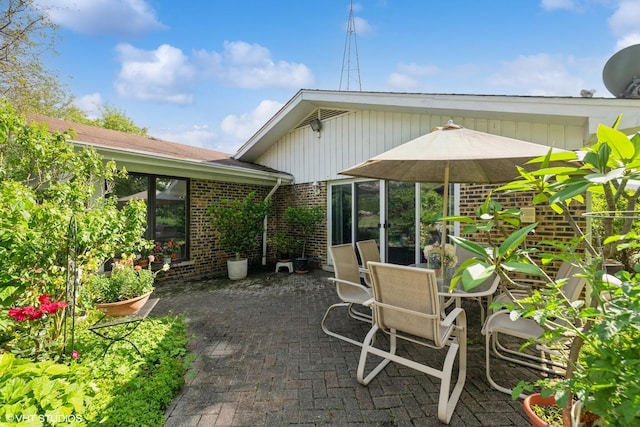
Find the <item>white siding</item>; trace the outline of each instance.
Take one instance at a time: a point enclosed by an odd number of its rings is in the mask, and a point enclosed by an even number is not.
[[[371,110],[359,110],[325,120],[319,137],[307,126],[289,132],[262,155],[257,163],[293,174],[296,183],[302,183],[347,178],[338,172],[428,132],[434,127],[444,125],[452,117]],[[565,149],[576,149],[582,147],[589,129],[575,125],[564,125],[507,120],[461,117],[454,117],[453,121],[467,128]]]

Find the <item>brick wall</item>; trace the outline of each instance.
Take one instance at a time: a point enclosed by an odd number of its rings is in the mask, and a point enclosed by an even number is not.
[[[222,199],[243,198],[249,191],[256,191],[259,198],[265,198],[271,187],[219,182],[193,179],[190,186],[191,207],[190,212],[190,262],[183,265],[178,264],[167,272],[162,274],[162,278],[222,276],[226,275],[226,263],[233,255],[220,246],[210,226],[207,209],[211,202]],[[272,196],[272,211],[268,219],[268,237],[273,236],[276,232],[289,230],[283,219],[285,209],[290,206],[320,206],[325,214],[325,218],[315,233],[309,240],[306,251],[314,267],[318,267],[327,262],[327,242],[328,222],[326,209],[327,187],[326,182],[321,182],[319,195],[314,194],[310,183],[282,186]],[[539,223],[536,233],[526,240],[528,245],[539,247],[539,243],[544,240],[558,239],[567,241],[576,236],[568,223],[559,215],[546,206],[536,206],[536,219]],[[461,185],[460,204],[460,214],[466,216],[475,214],[475,209],[483,203],[487,195],[496,186],[478,185]],[[503,208],[532,206],[531,195],[521,194],[500,194],[493,197],[502,204]],[[260,265],[262,258],[262,243],[255,250],[248,254],[250,269]],[[272,245],[267,245],[267,263],[275,263],[277,255]],[[584,206],[574,207],[574,217],[585,211]],[[464,237],[481,241],[480,236],[465,235]],[[586,220],[580,219],[581,228],[585,226]],[[558,266],[552,266],[549,271],[553,271]]]
[[[528,247],[536,247],[548,251],[546,246],[539,244],[546,240],[559,240],[567,242],[577,236],[563,216],[556,213],[547,205],[535,205],[535,221],[539,223],[534,234],[530,235],[525,242]],[[498,186],[482,185],[460,185],[460,214],[464,216],[475,216],[475,211],[485,200],[490,191]],[[532,200],[533,194],[519,193],[495,193],[492,198],[499,202],[503,209],[512,208],[533,207]],[[586,210],[585,205],[571,205],[571,215],[575,218],[579,218],[578,224],[581,229],[586,230],[586,218],[582,215]],[[461,237],[482,241],[482,236],[464,235]],[[553,273],[557,270],[559,262],[549,268],[549,272]]]
[[[280,187],[276,192],[273,199],[272,218],[270,218],[268,236],[270,237],[275,233],[280,231],[284,232],[288,231],[288,227],[283,221],[284,213],[287,207],[313,206],[320,206],[325,214],[325,218],[316,231],[314,235],[310,237],[306,249],[306,256],[311,259],[312,266],[317,267],[326,262],[327,213],[326,208],[327,189],[326,182],[320,182],[320,194],[314,194],[312,187],[310,183],[301,184]],[[268,257],[270,262],[275,262],[277,255],[274,248],[268,246]]]
[[[210,225],[210,221],[207,211],[210,204],[223,199],[244,198],[250,191],[256,191],[257,199],[264,199],[272,188],[270,187],[192,179],[190,185],[190,247],[189,262],[175,265],[170,270],[163,274],[162,279],[218,276],[226,275],[226,261],[235,255],[226,251],[219,243]],[[250,269],[261,263],[262,248],[261,244],[248,254]]]

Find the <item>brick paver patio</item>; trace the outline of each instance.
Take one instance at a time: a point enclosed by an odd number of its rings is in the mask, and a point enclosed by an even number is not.
[[[168,418],[165,426],[316,426],[325,425],[348,426],[422,426],[441,425],[436,415],[439,381],[407,368],[391,364],[366,387],[356,381],[359,348],[324,334],[320,327],[321,318],[329,305],[338,301],[334,287],[327,279],[332,274],[319,270],[306,275],[266,272],[255,274],[244,280],[233,282],[223,279],[161,283],[153,294],[161,299],[152,314],[186,313],[191,338],[189,349],[196,357],[185,384],[166,412]],[[465,302],[469,327],[468,365],[466,385],[451,421],[451,426],[529,426],[520,402],[490,388],[484,375],[484,341],[480,331],[479,308],[474,302]],[[331,327],[361,340],[368,329],[366,324],[348,318],[345,313],[334,309]],[[522,377],[532,378],[527,370],[496,363],[496,377],[513,386]],[[439,353],[421,350],[421,356],[438,361]],[[400,351],[413,351],[410,345],[404,345]]]

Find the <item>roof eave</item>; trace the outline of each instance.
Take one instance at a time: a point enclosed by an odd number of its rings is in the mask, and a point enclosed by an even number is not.
[[[294,177],[287,173],[263,171],[197,160],[185,160],[139,152],[129,152],[86,143],[79,141],[72,141],[78,147],[92,147],[100,153],[105,160],[114,160],[119,167],[124,167],[128,172],[146,173],[160,175],[238,183],[261,185],[273,185],[279,181],[283,184],[293,184]]]

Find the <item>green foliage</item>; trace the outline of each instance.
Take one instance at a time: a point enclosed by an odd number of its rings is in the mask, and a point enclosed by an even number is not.
[[[41,60],[42,52],[55,52],[54,48],[57,28],[49,19],[45,10],[37,5],[35,0],[7,0],[2,3],[0,15],[0,96],[9,100],[22,112],[38,113],[53,116],[72,108],[73,97],[66,94],[66,88],[60,83],[57,75],[44,67]]]
[[[285,222],[289,224],[292,231],[302,244],[301,258],[305,258],[305,253],[307,242],[313,235],[318,227],[324,219],[324,212],[322,208],[318,206],[311,207],[307,206],[300,207],[289,207],[285,210],[284,217]]]
[[[104,357],[102,353],[107,342],[86,329],[94,317],[90,316],[87,321],[78,325],[76,346],[78,358],[67,365],[55,363],[51,361],[35,363],[17,358],[10,354],[0,354],[0,425],[50,426],[55,425],[156,426],[161,427],[165,423],[164,412],[184,382],[184,375],[190,359],[186,354],[187,335],[184,317],[167,316],[159,318],[149,318],[139,326],[131,336],[145,356],[139,356],[128,344],[114,345]]]
[[[63,342],[60,338],[63,331],[63,319],[67,305],[65,301],[52,301],[49,295],[39,295],[37,304],[33,305],[23,304],[8,311],[8,315],[13,321],[13,331],[14,340],[9,342],[7,346],[11,352],[25,358],[29,358],[35,361],[46,360],[53,354],[59,355],[62,351]]]
[[[141,128],[135,125],[135,124],[123,111],[118,109],[118,108],[106,105],[101,107],[101,116],[94,120],[89,120],[88,124],[104,128],[141,136],[148,136],[148,132],[147,128]]]
[[[81,414],[90,402],[94,392],[89,373],[86,369],[76,364],[69,366],[48,361],[36,363],[16,358],[10,354],[0,354],[0,383],[2,387],[0,391],[0,425],[50,426],[59,423],[67,425],[84,425],[85,417]]]
[[[286,232],[277,232],[269,239],[269,243],[274,246],[279,255],[292,255],[297,248],[299,244],[295,238]]]
[[[190,359],[186,354],[187,337],[184,316],[167,316],[159,318],[149,318],[138,327],[130,337],[145,355],[141,357],[126,343],[113,345],[103,359],[102,354],[106,341],[87,331],[80,333],[78,340],[81,364],[91,370],[97,391],[95,398],[85,408],[82,415],[89,425],[120,426],[162,426],[165,421],[164,412],[184,382],[184,376]]]
[[[255,192],[250,192],[242,199],[225,199],[211,204],[208,209],[208,213],[211,217],[211,226],[218,235],[222,248],[236,254],[236,259],[240,259],[241,253],[255,249],[258,245],[258,240],[264,229],[264,217],[270,213],[271,205],[270,201],[257,201]]]
[[[568,367],[565,378],[541,380],[537,383],[547,395],[553,394],[560,405],[570,404],[572,396],[578,398],[585,408],[606,418],[607,425],[628,426],[637,425],[640,414],[640,310],[640,268],[621,272],[614,279],[603,277],[603,258],[619,248],[637,251],[640,247],[640,236],[633,231],[634,208],[640,195],[640,189],[629,190],[627,181],[640,179],[640,134],[629,138],[614,128],[600,125],[597,132],[598,143],[582,149],[582,162],[556,167],[552,162],[578,159],[575,153],[550,154],[533,162],[540,163],[539,169],[529,172],[520,167],[520,178],[501,187],[497,191],[533,193],[534,204],[547,204],[571,226],[576,236],[572,241],[555,240],[543,243],[550,251],[544,252],[526,247],[526,237],[535,230],[537,223],[522,227],[515,221],[506,221],[512,213],[496,209],[490,212],[485,209],[478,218],[453,218],[467,224],[465,231],[491,234],[498,223],[507,224],[508,231],[485,247],[465,239],[452,239],[475,255],[456,271],[453,285],[461,280],[466,288],[473,288],[478,282],[466,271],[467,267],[478,265],[483,272],[496,271],[509,285],[519,286],[517,273],[542,276],[546,285],[529,290],[529,297],[506,304],[514,319],[521,317],[534,319],[545,331],[534,341],[558,350],[555,356]],[[601,218],[600,228],[605,246],[603,254],[587,237],[570,206],[585,203],[587,194],[604,198],[607,212]],[[587,281],[585,300],[570,301],[562,291],[562,281],[556,282],[544,272],[543,266],[555,261],[570,261]],[[522,382],[514,391],[514,396],[532,386]],[[619,206],[623,206],[626,215],[615,218]],[[566,341],[571,336],[568,350],[556,344]]]
[[[115,198],[100,198],[105,182],[124,173],[117,170],[112,162],[104,162],[94,149],[85,148],[76,150],[69,140],[71,134],[51,133],[42,124],[29,124],[6,103],[0,103],[0,236],[0,306],[7,308],[17,303],[24,305],[35,304],[39,295],[46,294],[55,300],[63,300],[66,286],[67,246],[71,219],[75,218],[77,226],[77,247],[78,267],[86,274],[96,271],[105,260],[123,251],[132,253],[147,243],[142,237],[146,226],[146,205],[140,201],[133,201],[119,210]],[[5,335],[17,332],[4,328]]]
[[[147,268],[142,268],[134,265],[133,255],[121,260],[114,262],[112,271],[108,274],[94,274],[88,279],[82,289],[82,297],[94,303],[109,303],[127,300],[153,291],[155,278],[160,271],[165,271],[169,269],[169,264],[165,264],[162,269],[152,271],[152,265],[150,262]]]

